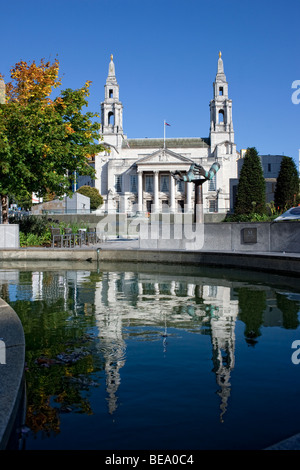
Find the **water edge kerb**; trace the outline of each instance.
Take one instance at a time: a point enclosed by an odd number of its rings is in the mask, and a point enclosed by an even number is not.
[[[0,405],[0,450],[6,449],[24,398],[25,380],[24,376],[25,354],[25,337],[22,324],[17,314],[4,300],[0,298],[0,336],[1,340],[0,375],[0,394],[1,398]]]

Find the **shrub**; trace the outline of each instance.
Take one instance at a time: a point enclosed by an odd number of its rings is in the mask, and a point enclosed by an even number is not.
[[[46,246],[50,244],[51,242],[51,237],[50,230],[42,235],[39,236],[33,233],[26,234],[22,232],[20,232],[20,246],[22,247],[37,246]]]
[[[96,188],[89,186],[82,186],[76,191],[79,193],[90,198],[90,208],[93,210],[97,209],[97,208],[103,204],[103,198],[100,194],[99,192]]]
[[[49,223],[46,217],[44,216],[40,217],[40,216],[29,215],[31,216],[26,216],[22,218],[10,218],[10,223],[15,223],[19,224],[19,230],[25,234],[29,234],[31,233],[40,236],[44,234],[45,232],[49,227]]]

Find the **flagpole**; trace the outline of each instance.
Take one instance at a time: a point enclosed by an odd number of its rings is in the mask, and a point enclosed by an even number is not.
[[[165,119],[164,122],[164,149],[165,147],[165,129],[166,125],[165,124]]]

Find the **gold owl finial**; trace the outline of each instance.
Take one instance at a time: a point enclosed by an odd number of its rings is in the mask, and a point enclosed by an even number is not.
[[[113,54],[111,54],[110,59],[111,57],[111,62],[113,59]]]
[[[222,54],[220,50],[219,53],[219,58],[221,59]]]

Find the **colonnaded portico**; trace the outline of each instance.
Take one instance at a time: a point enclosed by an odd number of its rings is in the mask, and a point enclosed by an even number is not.
[[[193,211],[192,198],[193,185],[186,182],[180,181],[176,182],[172,176],[172,172],[178,171],[187,172],[192,162],[190,159],[177,155],[167,149],[162,149],[149,156],[144,157],[137,161],[138,189],[137,203],[139,212],[160,212],[169,211],[174,213],[183,211],[189,212]]]

